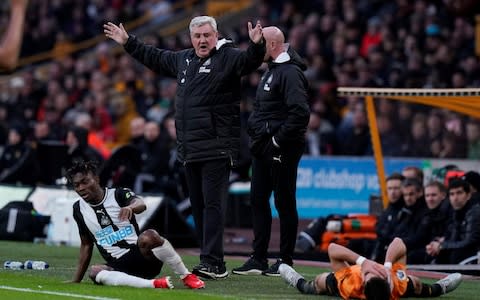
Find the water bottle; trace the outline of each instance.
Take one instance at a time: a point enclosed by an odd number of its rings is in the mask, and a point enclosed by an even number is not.
[[[37,261],[27,260],[24,265],[25,269],[43,270],[49,268],[49,264],[47,262],[41,261]]]
[[[24,264],[22,262],[16,261],[5,261],[4,264],[4,269],[20,270],[24,268]]]

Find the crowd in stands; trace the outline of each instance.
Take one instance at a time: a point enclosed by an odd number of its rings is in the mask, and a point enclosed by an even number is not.
[[[149,0],[145,1],[133,0],[111,0],[105,1],[73,0],[46,1],[40,0],[30,0],[27,15],[22,51],[22,56],[28,56],[52,50],[57,51],[61,51],[61,49],[86,40],[99,35],[99,30],[106,21],[119,22],[127,23],[147,14],[151,14],[154,20],[158,21],[169,14],[172,5],[169,0]],[[4,9],[2,21],[6,18],[8,9]]]
[[[304,57],[308,66],[306,73],[310,86],[311,116],[307,136],[306,155],[372,155],[372,149],[364,101],[358,97],[338,98],[335,91],[337,86],[416,88],[453,88],[478,87],[479,62],[474,52],[474,15],[456,15],[439,0],[397,1],[354,0],[282,1],[263,0],[256,3],[258,15],[228,26],[219,21],[220,36],[233,39],[239,47],[245,48],[248,42],[247,22],[259,18],[264,26],[273,25],[280,27],[286,34],[288,43]],[[115,51],[113,44],[103,42],[88,52],[61,56],[44,64],[24,67],[8,80],[0,80],[0,147],[3,153],[0,163],[0,170],[5,170],[49,141],[61,142],[68,150],[62,168],[75,156],[94,157],[109,166],[107,179],[116,182],[135,176],[127,172],[120,153],[115,158],[121,168],[108,163],[119,147],[132,146],[141,164],[136,172],[152,175],[154,182],[171,183],[181,168],[173,164],[175,138],[171,128],[176,82],[158,75],[138,64],[122,51]],[[477,120],[447,110],[377,98],[378,125],[384,156],[456,158],[480,159],[480,124]],[[151,10],[157,14],[159,24],[167,18],[169,1],[144,1],[127,0],[95,1],[52,1],[30,0],[22,56],[53,49],[64,41],[73,43],[102,34],[102,22],[109,21],[126,23]],[[188,32],[164,38],[153,32],[140,37],[145,41],[158,47],[176,50],[191,47]],[[262,69],[243,79],[242,119],[246,122]],[[18,173],[30,178],[21,180],[4,175],[3,182],[40,182],[50,184],[52,179],[44,180],[32,167]],[[141,180],[131,179],[131,186],[156,186],[147,175]],[[242,176],[248,176],[248,150],[242,152]],[[167,153],[164,161],[158,162],[150,153]],[[151,173],[157,166],[163,169],[157,174]]]

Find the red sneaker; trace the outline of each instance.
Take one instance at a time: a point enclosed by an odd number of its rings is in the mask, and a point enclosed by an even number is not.
[[[153,283],[155,288],[172,289],[173,287],[173,285],[170,279],[170,276],[165,276],[167,277],[163,277],[155,279],[154,279]]]
[[[183,280],[184,285],[192,289],[200,289],[205,287],[205,283],[196,276],[197,275],[192,274],[188,274]]]

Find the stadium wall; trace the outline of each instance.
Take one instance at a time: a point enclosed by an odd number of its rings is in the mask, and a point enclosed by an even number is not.
[[[297,206],[300,219],[306,219],[315,218],[332,214],[369,213],[370,196],[380,194],[380,188],[374,159],[370,157],[361,158],[357,157],[333,157],[317,158],[303,157],[299,165],[297,184]],[[51,224],[48,229],[47,242],[74,245],[79,245],[78,232],[72,214],[72,205],[79,197],[73,190],[56,187],[20,187],[8,185],[0,185],[0,209],[12,201],[31,201],[37,214],[51,216]],[[433,178],[433,171],[448,165],[456,165],[460,170],[480,170],[480,161],[462,160],[416,159],[387,159],[385,161],[385,173],[388,175],[394,172],[400,172],[405,166],[417,166],[423,169],[426,183]],[[148,209],[137,217],[140,228],[144,226],[165,199],[160,195],[149,195],[144,197]],[[249,190],[249,183],[238,183],[231,186],[230,191],[232,196],[248,196]],[[278,216],[271,198],[272,213],[274,217]],[[239,197],[232,197],[233,201],[237,201]]]

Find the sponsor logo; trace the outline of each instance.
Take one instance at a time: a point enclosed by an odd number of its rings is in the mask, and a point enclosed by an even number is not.
[[[265,84],[264,85],[264,90],[266,91],[270,91],[271,87],[270,89],[270,85],[273,79],[273,75],[270,75]]]
[[[211,63],[211,58],[210,58],[206,61],[205,61],[199,69],[199,73],[210,73],[211,71],[212,70],[206,67],[209,67]]]
[[[135,231],[134,230],[133,225],[129,224],[128,226],[120,228],[119,230],[115,231],[113,230],[112,226],[109,226],[100,230],[95,233],[95,236],[97,240],[99,245],[104,246],[111,246],[116,243],[127,238],[127,237],[135,235]]]

